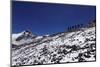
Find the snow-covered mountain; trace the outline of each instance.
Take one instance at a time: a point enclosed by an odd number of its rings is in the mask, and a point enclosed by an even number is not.
[[[36,35],[33,35],[30,31],[26,30],[22,32],[17,34],[12,34],[12,44],[15,45],[19,45],[26,44],[34,41],[32,39],[36,37]]]
[[[96,59],[96,41],[95,34],[96,36],[95,31],[96,33],[95,28],[96,27],[91,27],[87,28],[82,28],[79,30],[78,30],[71,32],[63,32],[55,34],[42,36],[37,36],[32,34],[28,31],[24,31],[24,32],[17,34],[13,34],[12,37],[12,46],[15,46],[13,47],[12,48],[12,66],[17,65],[17,66],[22,65],[31,65],[44,64],[61,63],[78,62],[91,61],[95,61]]]

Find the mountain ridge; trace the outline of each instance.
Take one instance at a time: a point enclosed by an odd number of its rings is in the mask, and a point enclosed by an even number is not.
[[[95,45],[96,41],[95,34],[96,30],[95,32],[95,27],[90,27],[86,28],[83,28],[79,30],[71,32],[64,32],[57,34],[56,34],[53,36],[46,36],[42,38],[42,36],[40,39],[36,39],[36,42],[34,37],[31,43],[30,42],[26,44],[25,42],[23,45],[22,45],[12,48],[12,63],[13,67],[15,65],[19,66],[20,65],[30,65],[47,64],[58,63],[62,63],[67,62],[65,63],[74,62],[78,62],[91,61],[95,61],[96,59],[96,43]],[[14,49],[15,48],[17,49]]]

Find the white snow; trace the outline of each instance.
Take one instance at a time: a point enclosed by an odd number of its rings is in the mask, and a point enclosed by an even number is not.
[[[95,53],[96,55],[95,50],[96,48],[95,47],[96,43],[95,45],[95,27],[91,27],[93,28],[85,28],[81,30],[73,32],[65,32],[61,34],[58,34],[52,37],[48,36],[44,38],[43,36],[37,36],[35,39],[36,39],[35,43],[33,43],[23,46],[20,48],[12,51],[12,65],[27,65],[44,64],[56,63],[71,62],[78,62],[91,61],[95,61]],[[27,42],[28,43],[34,41],[34,39],[29,39],[27,40],[22,41],[24,40],[19,41],[21,42],[16,42],[17,45],[23,43]],[[12,43],[14,43],[13,40]]]
[[[38,36],[34,39],[39,39],[43,38],[43,36]]]

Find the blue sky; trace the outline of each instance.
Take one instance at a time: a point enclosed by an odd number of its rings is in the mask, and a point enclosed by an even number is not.
[[[76,5],[60,4],[53,4],[45,3],[29,2],[13,1],[12,4],[12,33],[18,33],[24,31],[22,30],[27,30],[27,29],[31,30],[33,34],[42,35],[48,34],[52,34],[57,32],[61,32],[67,29],[68,26],[71,26],[77,24],[81,24],[81,23],[85,24],[92,20],[92,19],[96,17],[96,9],[95,11],[96,7],[94,6],[88,6]]]

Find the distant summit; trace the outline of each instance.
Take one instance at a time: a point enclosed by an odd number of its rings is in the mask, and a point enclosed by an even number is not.
[[[24,30],[26,31],[20,32],[22,33],[12,34],[12,43],[15,45],[19,45],[27,43],[32,42],[32,39],[38,36],[31,34],[33,33],[28,30]]]
[[[16,37],[16,41],[20,41],[22,39],[29,39],[33,37],[36,37],[36,35],[34,35],[28,30],[26,30],[22,32],[21,37],[20,35],[17,39]]]

